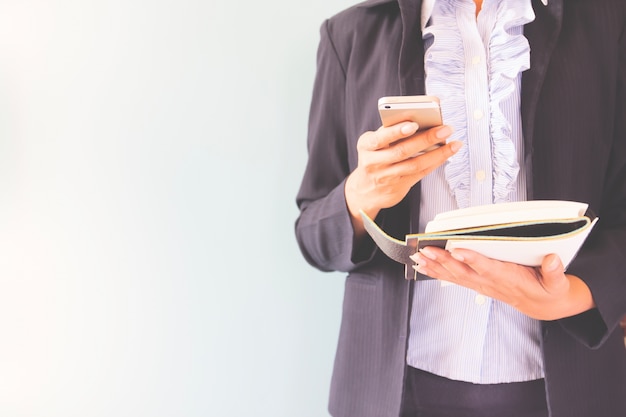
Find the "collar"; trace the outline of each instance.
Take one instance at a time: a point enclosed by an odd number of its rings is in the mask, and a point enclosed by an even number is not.
[[[432,14],[433,7],[436,0],[423,0],[422,5],[421,22],[421,26],[422,32],[426,26],[426,25]],[[541,3],[545,6],[547,6],[548,2],[548,0],[541,0]]]

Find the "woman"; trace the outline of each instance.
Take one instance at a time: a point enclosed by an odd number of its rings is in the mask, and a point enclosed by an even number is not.
[[[309,126],[309,159],[297,200],[301,212],[296,225],[297,238],[305,258],[318,269],[348,272],[341,329],[331,388],[330,411],[333,416],[552,416],[626,416],[626,356],[618,322],[626,311],[626,147],[626,2],[619,0],[583,1],[488,0],[369,0],[340,13],[323,24]],[[415,255],[417,272],[437,280],[405,282],[403,267],[382,255],[364,232],[358,212],[362,209],[397,238],[420,230],[438,212],[461,207],[533,199],[557,199],[587,202],[601,220],[565,274],[559,258],[549,254],[538,269],[491,260],[469,251],[446,252],[433,247]],[[376,103],[381,96],[418,94],[439,95],[446,125],[423,131],[414,123],[404,122],[386,128],[380,127]],[[447,145],[414,158],[417,153],[444,138]]]

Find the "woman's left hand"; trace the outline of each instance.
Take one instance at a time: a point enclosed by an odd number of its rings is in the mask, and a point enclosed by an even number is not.
[[[411,257],[416,263],[414,269],[420,273],[433,278],[450,282],[472,289],[483,295],[497,299],[510,305],[532,318],[543,320],[554,320],[575,315],[596,307],[589,287],[577,276],[565,274],[561,259],[552,253],[544,258],[541,266],[535,268],[507,262],[498,261],[481,255],[474,251],[463,249],[455,249],[451,252],[435,247],[426,247]]]

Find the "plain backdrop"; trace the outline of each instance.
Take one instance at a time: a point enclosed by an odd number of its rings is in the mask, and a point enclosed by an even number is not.
[[[340,317],[344,278],[339,273],[322,274],[305,263],[297,247],[292,226],[297,216],[295,197],[306,159],[306,126],[321,22],[354,2],[348,0],[303,2],[238,0],[0,0],[0,417],[127,417],[203,416],[324,417]]]

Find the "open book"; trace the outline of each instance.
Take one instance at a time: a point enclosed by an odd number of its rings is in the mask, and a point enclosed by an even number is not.
[[[584,203],[550,200],[529,201],[478,206],[441,213],[428,223],[424,233],[407,235],[404,242],[386,234],[375,222],[362,212],[365,228],[382,251],[391,258],[406,265],[406,279],[417,279],[418,277],[412,267],[414,263],[410,258],[420,247],[435,246],[451,250],[457,248],[471,249],[493,259],[531,266],[539,266],[546,255],[553,253],[559,255],[566,269],[599,219],[587,211],[588,205]]]

